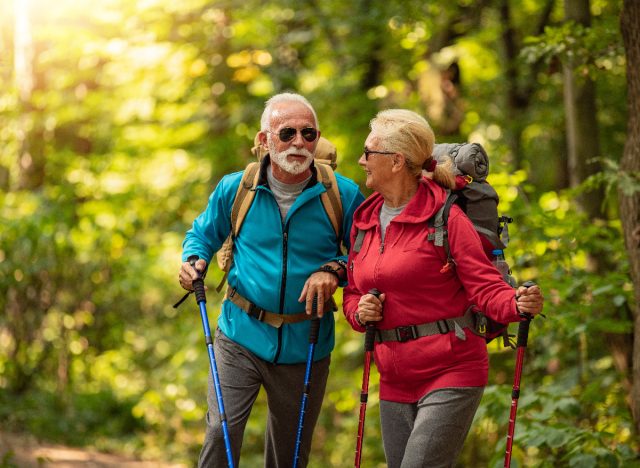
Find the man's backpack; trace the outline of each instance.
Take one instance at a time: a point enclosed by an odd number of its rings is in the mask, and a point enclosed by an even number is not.
[[[225,282],[233,260],[233,246],[234,240],[239,234],[245,218],[253,201],[260,174],[260,162],[267,153],[260,143],[257,134],[254,140],[254,146],[251,151],[258,161],[249,163],[245,169],[236,193],[231,212],[231,230],[227,238],[216,255],[218,265],[225,274],[216,289],[219,293]],[[321,194],[321,201],[336,234],[337,240],[341,240],[343,236],[342,230],[343,210],[338,186],[334,170],[337,166],[337,152],[335,146],[325,138],[320,137],[316,149],[314,159],[318,182],[323,184],[327,190]]]
[[[429,222],[435,231],[428,237],[437,246],[443,246],[446,256],[445,269],[455,266],[455,262],[450,253],[447,231],[447,223],[451,206],[455,203],[461,207],[473,224],[481,239],[485,253],[490,261],[495,261],[496,255],[501,255],[509,240],[508,224],[513,221],[509,216],[498,216],[499,198],[495,190],[486,180],[489,173],[489,159],[483,147],[476,143],[445,143],[435,145],[433,155],[439,162],[449,157],[453,162],[456,169],[456,187],[450,193],[444,205]],[[502,335],[504,345],[513,347],[508,332],[508,325],[497,322],[481,314],[478,314],[479,323],[478,328],[488,342],[497,337]],[[516,283],[508,270],[503,275],[505,281],[513,287]]]

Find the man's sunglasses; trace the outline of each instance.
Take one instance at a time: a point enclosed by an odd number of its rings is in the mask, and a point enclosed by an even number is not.
[[[294,128],[290,127],[283,127],[277,134],[279,139],[283,142],[288,142],[295,138],[298,131]],[[318,132],[315,128],[307,127],[300,130],[301,136],[308,142],[312,142],[316,140],[318,136]],[[276,132],[267,131],[270,133],[274,133]]]
[[[378,151],[370,150],[366,148],[365,148],[363,152],[366,161],[368,161],[370,153],[371,154],[393,155],[398,153],[396,152]]]

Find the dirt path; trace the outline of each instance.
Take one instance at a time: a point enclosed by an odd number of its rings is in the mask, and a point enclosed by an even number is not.
[[[61,468],[180,468],[187,468],[183,465],[152,461],[139,461],[117,455],[47,443],[41,443],[31,436],[5,433],[0,432],[0,467],[35,468],[46,468],[50,467]]]

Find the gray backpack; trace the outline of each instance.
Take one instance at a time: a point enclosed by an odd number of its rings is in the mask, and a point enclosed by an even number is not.
[[[444,143],[435,145],[433,155],[440,163],[445,158],[451,158],[456,169],[456,188],[451,191],[444,205],[429,222],[429,226],[435,228],[428,238],[437,246],[443,247],[446,258],[445,269],[455,267],[455,262],[450,253],[447,231],[447,223],[451,206],[455,203],[464,211],[473,224],[480,237],[486,255],[491,261],[495,260],[497,251],[501,256],[509,241],[508,226],[514,219],[497,213],[499,200],[496,190],[485,180],[489,173],[489,159],[483,147],[477,143]],[[502,335],[504,346],[511,346],[508,333],[508,324],[502,324],[478,313],[480,319],[477,325],[487,342]],[[504,274],[504,281],[515,287],[515,282],[508,269]]]
[[[456,171],[456,187],[449,197],[456,197],[445,205],[447,211],[452,203],[459,205],[469,218],[480,235],[487,258],[492,259],[492,252],[497,249],[501,250],[505,249],[509,241],[508,224],[513,221],[511,217],[498,215],[498,208],[499,198],[495,190],[486,180],[489,173],[489,159],[483,147],[477,143],[444,143],[435,145],[433,155],[439,162],[448,157],[453,160]]]

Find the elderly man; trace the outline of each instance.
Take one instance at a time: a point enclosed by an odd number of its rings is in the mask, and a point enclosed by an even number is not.
[[[345,259],[340,250],[341,243],[349,247],[352,214],[364,198],[355,183],[337,174],[336,178],[343,210],[341,236],[337,235],[320,199],[329,188],[319,182],[313,158],[320,133],[315,110],[305,98],[297,94],[283,93],[268,99],[261,120],[260,143],[269,154],[261,161],[254,198],[233,245],[233,262],[228,276],[229,290],[218,321],[214,346],[234,461],[238,464],[244,429],[261,386],[265,389],[269,409],[265,440],[265,467],[291,467],[295,448],[299,406],[305,375],[312,304],[316,301],[320,325],[311,377],[313,384],[309,395],[299,454],[299,466],[306,466],[309,456],[312,434],[320,410],[329,371],[330,355],[334,345],[334,318],[327,305],[336,289],[346,278]],[[192,289],[192,282],[206,267],[231,230],[231,210],[243,173],[239,172],[224,177],[211,195],[206,209],[196,218],[183,243],[180,283],[185,289]],[[207,431],[198,466],[217,467],[226,465],[225,446],[214,392],[210,384],[208,400]],[[193,255],[200,257],[194,268],[185,260]]]

